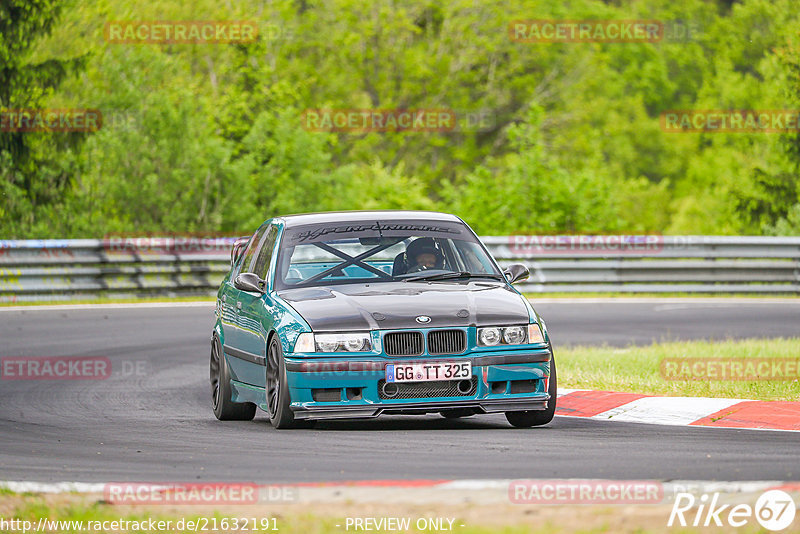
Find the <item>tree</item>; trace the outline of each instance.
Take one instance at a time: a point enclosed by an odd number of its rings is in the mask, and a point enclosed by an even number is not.
[[[800,235],[800,131],[796,131],[785,136],[783,140],[785,145],[787,154],[792,162],[792,170],[785,175],[781,176],[784,188],[783,206],[785,210],[772,219],[765,229],[766,233],[781,235]],[[800,32],[795,32],[785,47],[781,48],[776,52],[786,70],[786,90],[795,110],[800,109]]]
[[[72,164],[76,163],[71,150],[76,150],[85,134],[76,132],[66,133],[26,132],[7,129],[0,132],[0,231],[14,235],[23,235],[30,230],[38,210],[47,208],[63,199],[71,180]],[[84,64],[85,56],[68,59],[50,58],[38,61],[31,59],[31,49],[38,39],[50,33],[62,8],[62,2],[55,0],[4,0],[0,5],[0,112],[11,110],[39,108],[70,73],[74,72]]]

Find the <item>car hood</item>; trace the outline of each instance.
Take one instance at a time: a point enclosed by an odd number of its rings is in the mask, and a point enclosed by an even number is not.
[[[368,284],[354,284],[281,290],[277,294],[286,301],[306,320],[313,330],[317,332],[462,326],[521,324],[528,324],[529,316],[527,306],[520,295],[501,283],[480,281],[463,282],[437,282],[429,283],[407,282],[388,282]],[[432,320],[426,323],[417,322],[415,318],[422,315],[427,316]]]

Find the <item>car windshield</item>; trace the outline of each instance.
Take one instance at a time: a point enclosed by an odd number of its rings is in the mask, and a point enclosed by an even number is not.
[[[446,221],[393,220],[385,221],[305,225],[286,228],[279,251],[276,287],[280,289],[353,283],[398,281],[449,280],[461,278],[482,278],[503,280],[502,275],[475,236],[463,223]]]

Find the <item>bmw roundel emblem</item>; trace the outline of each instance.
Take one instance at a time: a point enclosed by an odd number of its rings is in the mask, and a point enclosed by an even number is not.
[[[422,315],[416,317],[416,321],[419,323],[424,324],[430,323],[431,319],[429,316]]]

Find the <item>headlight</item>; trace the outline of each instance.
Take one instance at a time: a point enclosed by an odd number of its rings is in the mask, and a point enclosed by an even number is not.
[[[545,343],[542,331],[539,325],[535,323],[526,325],[499,327],[486,327],[478,329],[478,346],[513,345],[534,344]]]
[[[349,334],[343,337],[342,344],[347,351],[354,352],[369,350],[371,349],[370,336],[366,333],[364,334]]]
[[[511,344],[511,345],[524,343],[526,338],[526,332],[524,327],[520,326],[506,327],[503,332],[503,341],[507,344]]]
[[[492,346],[496,345],[500,342],[501,336],[499,328],[482,328],[478,330],[478,334],[479,344],[486,346]]]
[[[317,351],[326,352],[332,352],[336,351],[343,342],[343,338],[334,334],[330,335],[315,335],[315,338]]]
[[[372,350],[371,339],[369,332],[360,333],[314,334],[307,332],[299,335],[295,344],[294,352],[365,352]]]

